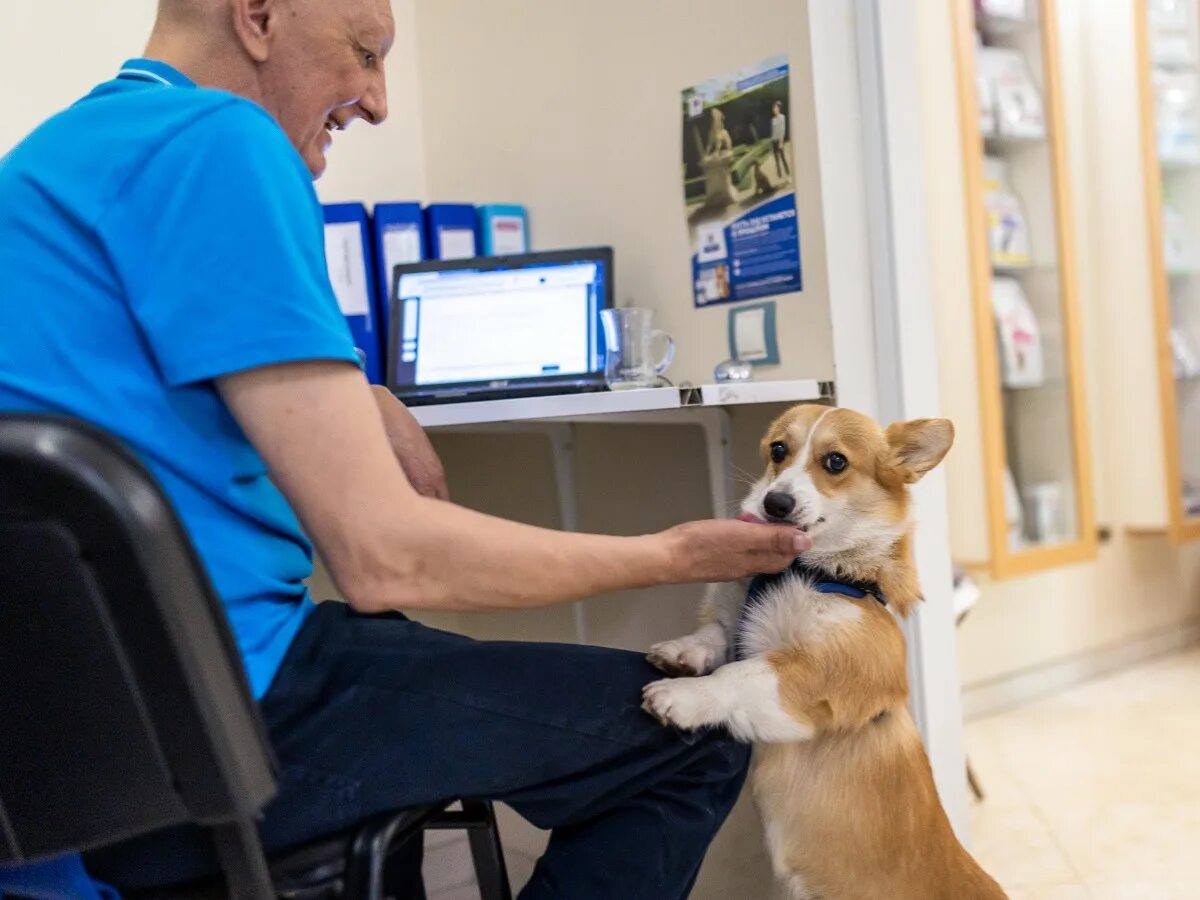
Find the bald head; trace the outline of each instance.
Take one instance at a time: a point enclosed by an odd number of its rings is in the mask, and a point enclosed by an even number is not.
[[[175,66],[201,85],[231,91],[261,104],[275,117],[316,178],[323,172],[332,134],[359,118],[378,125],[387,115],[383,61],[393,42],[394,24],[388,0],[159,0],[158,17],[145,55]]]

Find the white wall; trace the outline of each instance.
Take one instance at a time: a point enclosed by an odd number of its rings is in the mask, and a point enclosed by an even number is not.
[[[113,77],[124,60],[141,55],[154,19],[156,0],[122,0],[110,3],[81,3],[76,0],[37,0],[33,2],[8,1],[0,14],[0,110],[0,156],[46,118],[73,103],[98,83]]]
[[[536,248],[612,244],[616,251],[617,300],[652,307],[680,345],[673,380],[711,381],[713,366],[728,357],[727,306],[694,311],[681,168],[680,92],[688,86],[784,51],[791,55],[792,126],[805,283],[804,293],[777,298],[782,366],[759,370],[761,378],[804,377],[832,380],[833,366],[806,4],[789,0],[759,0],[740,9],[718,0],[609,0],[558,0],[552,3],[498,3],[493,0],[439,0],[418,6],[417,21],[429,196],[436,201],[520,202],[528,205]]]
[[[0,17],[0,110],[0,156],[48,117],[82,97],[96,84],[114,76],[124,60],[141,55],[155,18],[156,0],[121,0],[99,3],[72,0],[8,0]],[[336,137],[328,171],[317,187],[324,202],[389,199],[422,199],[425,193],[424,148],[420,133],[420,104],[415,47],[415,0],[392,0],[398,36],[387,62],[390,113],[387,123],[373,129],[361,122]]]
[[[396,40],[386,62],[389,109],[388,119],[381,125],[372,127],[360,121],[353,124],[347,132],[337,134],[330,153],[328,170],[316,187],[323,202],[363,202],[424,200],[426,196],[425,147],[422,137],[422,116],[416,34],[416,0],[391,0],[396,26]]]

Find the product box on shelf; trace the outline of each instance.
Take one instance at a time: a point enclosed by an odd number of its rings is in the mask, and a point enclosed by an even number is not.
[[[1017,389],[1037,388],[1044,383],[1045,369],[1040,327],[1035,314],[1019,282],[1013,278],[997,277],[992,282],[992,299],[995,318],[1003,384],[1006,388]]]
[[[1200,260],[1196,252],[1195,242],[1185,219],[1170,203],[1163,203],[1163,215],[1164,263],[1168,272],[1174,274],[1196,272],[1200,271]]]
[[[1018,51],[1007,48],[984,46],[978,50],[978,72],[990,87],[992,104],[996,121],[996,133],[1002,137],[1027,140],[1040,140],[1046,137],[1045,113],[1041,95],[1023,55]]]
[[[1154,68],[1153,79],[1157,111],[1157,141],[1160,160],[1166,164],[1200,164],[1200,78],[1195,71],[1170,71],[1160,68]]]
[[[984,201],[987,218],[991,259],[996,268],[1027,268],[1033,260],[1028,222],[1020,199],[1009,185],[1007,165],[1002,159],[986,157],[984,167]]]
[[[999,20],[1007,23],[1022,24],[1027,23],[1031,17],[1031,13],[1029,0],[979,0],[978,7],[980,11],[986,19]]]
[[[1193,379],[1200,376],[1200,358],[1190,337],[1183,329],[1175,327],[1170,330],[1169,337],[1172,350],[1175,378],[1180,379]]]

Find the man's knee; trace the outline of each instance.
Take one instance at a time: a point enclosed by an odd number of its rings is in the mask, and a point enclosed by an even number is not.
[[[751,745],[735,739],[723,730],[718,733],[718,742],[728,762],[728,770],[731,776],[735,775],[743,777],[748,770],[751,761],[752,749]]]
[[[701,768],[707,781],[714,782],[731,782],[740,787],[748,772],[751,758],[751,746],[736,740],[723,729],[713,729],[703,733],[702,740],[695,745],[697,764]]]

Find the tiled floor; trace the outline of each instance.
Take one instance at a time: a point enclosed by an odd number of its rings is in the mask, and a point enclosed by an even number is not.
[[[973,810],[973,850],[982,865],[1003,884],[1013,900],[1200,900],[1200,647],[1095,681],[1018,709],[974,721],[967,728],[967,749],[987,798]]]

